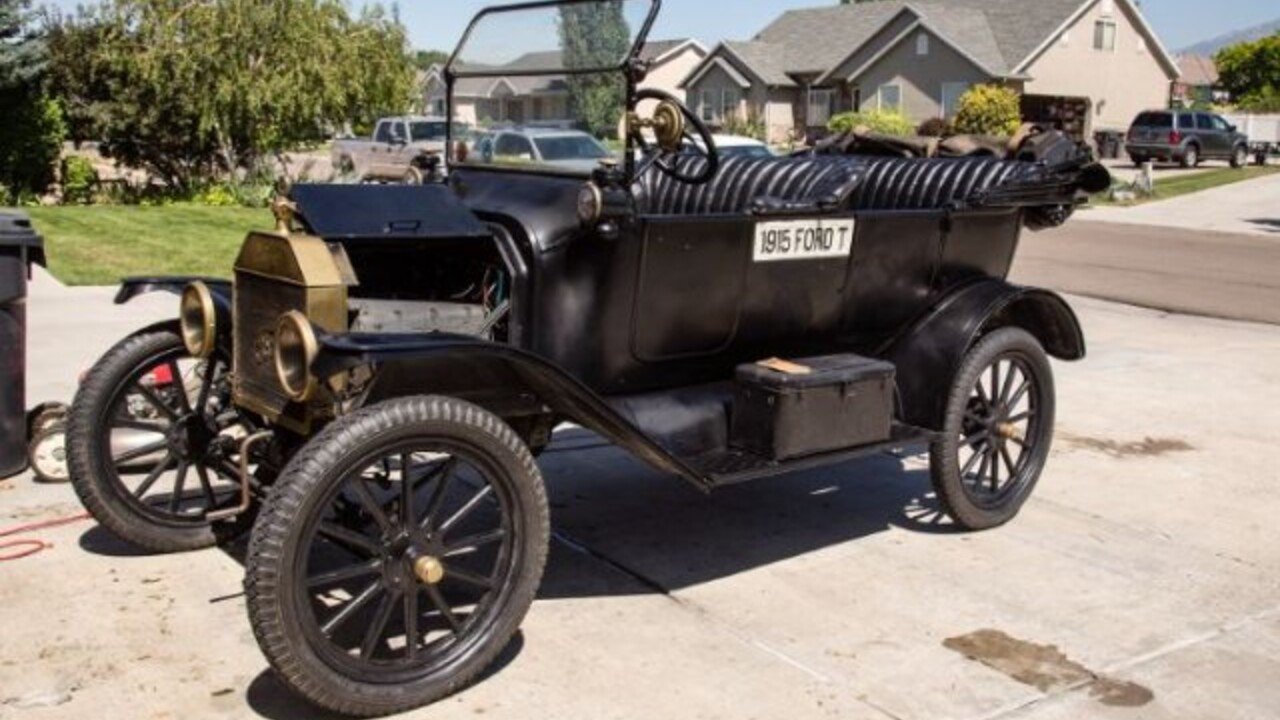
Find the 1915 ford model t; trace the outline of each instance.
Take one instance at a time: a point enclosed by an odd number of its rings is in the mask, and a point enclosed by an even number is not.
[[[157,552],[201,548],[253,521],[245,585],[252,630],[283,682],[319,705],[351,714],[382,714],[434,701],[477,677],[513,636],[538,588],[548,550],[550,516],[535,457],[563,421],[584,425],[656,467],[706,490],[904,446],[928,446],[938,500],[960,527],[986,529],[1011,520],[1032,491],[1049,455],[1055,394],[1048,355],[1072,361],[1085,357],[1083,334],[1068,304],[1054,294],[1005,282],[1022,228],[1064,221],[1102,172],[1084,156],[1052,164],[991,159],[900,159],[817,155],[720,161],[708,127],[675,97],[636,89],[647,69],[640,53],[659,0],[560,0],[486,10],[475,19],[445,72],[450,89],[540,81],[614,99],[628,126],[626,151],[589,172],[537,164],[529,154],[479,158],[452,144],[446,173],[415,187],[299,186],[277,204],[278,231],[249,235],[236,262],[234,282],[175,278],[127,282],[119,300],[157,289],[181,292],[180,318],[124,339],[87,377],[69,420],[71,460],[76,490],[103,526]],[[599,31],[600,21],[625,31],[620,42]]]

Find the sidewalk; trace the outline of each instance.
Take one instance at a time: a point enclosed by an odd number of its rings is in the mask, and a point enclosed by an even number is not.
[[[1101,207],[1084,210],[1077,215],[1078,220],[1155,226],[1229,233],[1260,235],[1280,240],[1280,175],[1272,175],[1253,180],[1214,188],[1197,193],[1131,207]]]

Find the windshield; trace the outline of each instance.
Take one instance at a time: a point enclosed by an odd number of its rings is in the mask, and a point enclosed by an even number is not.
[[[456,76],[492,76],[512,72],[532,74],[549,74],[565,72],[621,70],[647,28],[654,0],[564,0],[557,3],[494,8],[479,13],[454,54],[450,67]]]
[[[600,159],[610,156],[608,150],[592,137],[585,135],[578,136],[556,137],[539,138],[534,141],[543,160],[550,161],[558,161],[576,159]]]
[[[447,125],[446,121],[424,121],[410,123],[410,131],[412,142],[442,142],[446,139]]]
[[[451,82],[452,132],[451,163],[474,164],[511,156],[519,159],[521,168],[580,171],[592,167],[592,162],[568,163],[564,161],[597,161],[610,155],[609,147],[624,147],[623,119],[627,106],[627,77],[624,69],[634,55],[643,52],[643,41],[656,11],[656,0],[565,0],[494,8],[478,14],[449,63],[447,75]],[[509,133],[535,144],[510,152],[490,151],[477,140],[466,142],[460,126],[469,125],[493,136],[494,144]]]

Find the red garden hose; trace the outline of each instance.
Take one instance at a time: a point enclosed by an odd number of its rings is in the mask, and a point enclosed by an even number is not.
[[[17,539],[0,543],[0,551],[12,551],[10,552],[0,552],[0,562],[15,560],[31,556],[53,546],[40,540],[28,539]],[[90,519],[90,515],[86,512],[76,515],[18,526],[11,528],[0,530],[0,538],[68,525]]]

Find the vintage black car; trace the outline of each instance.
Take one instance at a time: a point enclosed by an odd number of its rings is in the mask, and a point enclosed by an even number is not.
[[[485,10],[474,20],[445,73],[450,87],[533,78],[617,103],[613,120],[626,118],[626,148],[588,173],[469,155],[460,143],[423,186],[298,186],[276,203],[278,229],[249,235],[234,267],[234,282],[177,277],[128,281],[118,300],[159,289],[181,293],[180,318],[129,336],[88,374],[71,414],[68,436],[75,486],[87,508],[112,532],[154,552],[203,548],[252,526],[245,585],[251,625],[267,658],[287,685],[320,706],[355,715],[380,715],[432,702],[475,680],[512,638],[536,594],[548,552],[550,512],[536,457],[563,422],[578,423],[702,492],[888,450],[927,446],[940,505],[962,528],[988,529],[1013,519],[1036,484],[1050,451],[1055,399],[1049,356],[1070,361],[1085,357],[1083,332],[1066,301],[1052,293],[1006,282],[1021,230],[1059,223],[1107,177],[1085,154],[1043,163],[988,158],[911,159],[802,153],[788,158],[719,158],[710,129],[675,97],[636,90],[647,69],[639,51],[658,10],[658,0],[559,0]],[[603,24],[623,33],[593,33],[585,40],[574,30]],[[514,51],[534,58],[511,70]]]

